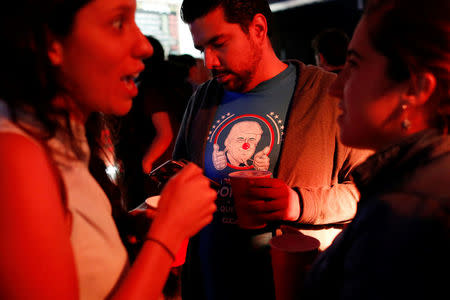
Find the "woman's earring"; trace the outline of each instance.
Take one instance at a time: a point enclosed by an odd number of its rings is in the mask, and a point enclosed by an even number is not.
[[[401,123],[402,130],[404,131],[408,131],[411,126],[411,121],[405,116],[405,117]],[[405,103],[401,105],[401,110],[403,115],[405,115],[408,108],[408,104]]]

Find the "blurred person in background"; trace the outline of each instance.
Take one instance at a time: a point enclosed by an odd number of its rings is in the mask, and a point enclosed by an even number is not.
[[[448,295],[448,276],[445,275],[450,266],[450,135],[450,2],[446,0],[369,0],[364,14],[357,27],[350,43],[345,67],[329,90],[332,95],[340,98],[341,114],[338,119],[343,143],[353,147],[373,149],[377,152],[351,173],[361,194],[356,216],[352,222],[316,262],[306,282],[307,294],[304,299],[437,299]]]
[[[335,28],[330,28],[322,31],[316,35],[312,42],[312,47],[314,51],[316,65],[321,67],[327,71],[332,72],[338,74],[343,68],[346,60],[348,43],[349,43],[349,38],[345,32],[339,29]]]
[[[139,93],[134,100],[130,112],[119,120],[118,140],[116,144],[118,160],[121,164],[122,181],[124,192],[124,196],[128,209],[133,209],[142,203],[149,195],[155,195],[161,191],[148,177],[148,173],[171,158],[174,145],[174,139],[178,131],[185,108],[189,99],[193,92],[193,88],[188,81],[189,70],[196,62],[192,56],[185,55],[181,56],[170,55],[166,61],[163,48],[160,42],[154,36],[146,36],[154,49],[154,53],[151,57],[144,60],[145,68],[137,80],[139,89]]]
[[[147,39],[153,47],[154,51],[152,56],[144,60],[145,68],[137,80],[139,91],[133,102],[130,112],[119,119],[116,148],[117,156],[120,163],[121,182],[123,189],[126,206],[130,210],[142,203],[151,193],[146,186],[147,175],[153,167],[169,159],[172,151],[171,144],[178,126],[171,111],[174,107],[173,103],[177,96],[173,91],[169,77],[168,63],[165,59],[163,47],[157,39],[147,35]]]
[[[198,86],[207,81],[211,79],[211,75],[210,71],[206,68],[204,60],[201,58],[195,58],[196,62],[195,66],[194,66],[189,69],[189,73],[188,80],[191,84],[193,86],[194,92],[198,87]]]

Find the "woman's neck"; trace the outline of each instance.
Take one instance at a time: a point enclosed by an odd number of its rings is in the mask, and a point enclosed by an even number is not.
[[[55,107],[63,109],[67,111],[71,120],[72,121],[77,122],[75,123],[85,124],[89,114],[82,110],[82,108],[73,101],[72,98],[65,96],[58,96],[54,99],[53,103]]]

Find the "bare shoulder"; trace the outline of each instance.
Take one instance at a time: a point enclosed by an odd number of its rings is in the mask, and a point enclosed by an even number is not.
[[[39,143],[31,138],[24,135],[13,132],[0,132],[0,154],[7,155],[18,156],[18,154],[27,153],[25,152],[38,154],[40,151],[43,155],[43,150]]]
[[[2,167],[0,170],[0,174],[8,173],[8,177],[12,177],[14,178],[18,175],[23,176],[30,171],[36,172],[44,172],[51,169],[48,166],[48,158],[42,146],[31,138],[23,135],[7,132],[9,133],[0,133],[0,164]]]
[[[28,137],[14,133],[0,133],[0,192],[5,199],[21,199],[21,201],[32,202],[29,200],[41,195],[49,200],[55,200],[59,199],[59,188],[47,155],[43,148],[40,144]],[[2,201],[2,206],[11,206],[12,209],[17,201]]]
[[[70,241],[70,235],[68,230],[60,192],[56,177],[52,170],[52,166],[43,147],[32,139],[21,134],[1,132],[0,137],[0,240],[2,246],[2,255],[0,255],[0,281],[15,283],[1,288],[1,294],[10,299],[26,298],[53,299],[77,299],[77,283],[75,267]],[[19,287],[16,283],[20,283],[25,289]]]

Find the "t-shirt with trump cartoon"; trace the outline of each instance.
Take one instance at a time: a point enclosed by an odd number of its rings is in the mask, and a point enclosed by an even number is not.
[[[208,177],[219,183],[221,187],[218,193],[217,212],[213,223],[236,224],[236,217],[228,174],[235,171],[246,170],[265,170],[273,171],[278,159],[281,147],[288,108],[294,90],[296,78],[294,65],[290,65],[283,72],[271,79],[261,83],[252,90],[246,93],[226,91],[216,113],[215,120],[210,129],[205,152],[205,172]]]
[[[252,90],[246,93],[226,91],[218,108],[207,138],[205,156],[205,175],[221,184],[217,197],[217,210],[211,223],[202,229],[198,236],[199,242],[199,257],[203,284],[202,288],[207,300],[250,299],[273,299],[273,283],[270,258],[267,248],[271,234],[270,229],[264,228],[262,232],[245,230],[238,227],[229,177],[230,172],[242,170],[269,170],[273,172],[279,158],[289,105],[294,91],[297,76],[295,66],[289,64],[285,70],[273,78],[261,83]],[[251,286],[251,298],[246,296]]]

